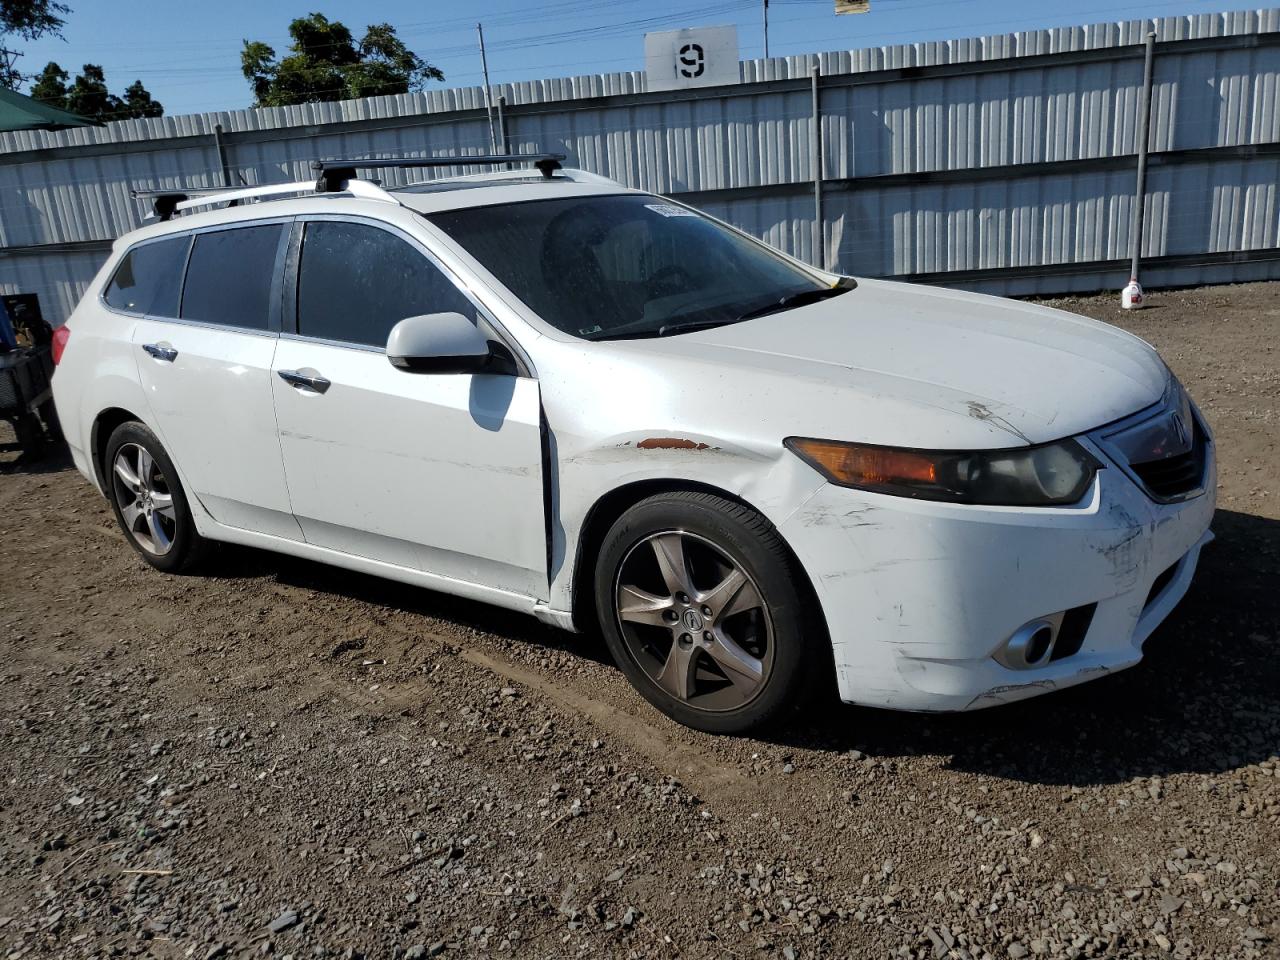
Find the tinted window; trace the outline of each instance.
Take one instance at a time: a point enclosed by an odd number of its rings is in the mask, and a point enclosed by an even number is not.
[[[475,321],[475,308],[442,272],[412,245],[387,231],[369,225],[337,221],[312,221],[306,225],[299,268],[298,333],[318,338],[383,347],[393,326],[407,317],[430,313],[457,312]]]
[[[271,289],[282,224],[271,224],[196,235],[182,295],[182,318],[264,331],[269,326]]]
[[[177,317],[182,271],[190,238],[182,236],[135,247],[124,256],[116,270],[104,296],[107,303],[114,308],[131,312],[162,316]]]

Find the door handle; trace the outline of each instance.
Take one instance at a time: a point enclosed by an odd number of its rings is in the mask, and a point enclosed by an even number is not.
[[[296,388],[307,388],[323,395],[331,385],[331,381],[315,373],[309,374],[295,370],[278,370],[278,375],[284,380]]]
[[[178,355],[177,349],[165,342],[143,344],[142,349],[155,359],[167,362],[173,362]]]

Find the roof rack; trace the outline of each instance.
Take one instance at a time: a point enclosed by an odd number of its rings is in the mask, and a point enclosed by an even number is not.
[[[163,221],[171,218],[179,203],[193,197],[199,197],[216,193],[228,192],[224,189],[214,188],[185,188],[181,190],[130,190],[130,196],[134,199],[152,201],[154,213]]]
[[[468,155],[446,157],[318,160],[312,162],[312,168],[320,175],[315,188],[319,193],[343,190],[348,182],[356,178],[356,169],[413,168],[429,168],[519,163],[530,163],[537,168],[544,178],[550,179],[566,157],[562,154],[536,154]]]
[[[225,203],[235,205],[241,200],[302,193],[347,193],[360,198],[398,202],[376,183],[356,178],[356,169],[415,168],[467,166],[481,166],[495,164],[530,163],[547,179],[551,179],[565,158],[564,154],[505,154],[494,155],[412,158],[315,160],[311,167],[319,173],[318,180],[229,189],[225,188],[186,188],[170,190],[131,190],[130,197],[152,201],[154,213],[162,221],[169,221],[178,210]]]
[[[293,182],[235,189],[207,188],[196,188],[167,191],[145,191],[131,190],[131,196],[135,199],[152,199],[155,215],[162,221],[170,221],[176,211],[224,203],[235,205],[241,200],[302,193],[311,193],[317,191],[317,184],[311,181]],[[381,200],[397,203],[389,194],[374,183],[354,179],[344,183],[333,192],[344,192],[360,198]]]

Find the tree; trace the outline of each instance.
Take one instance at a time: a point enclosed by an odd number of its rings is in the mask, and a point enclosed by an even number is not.
[[[28,94],[34,99],[62,109],[66,108],[68,88],[66,83],[70,75],[55,62],[49,62],[35,79]]]
[[[0,35],[16,34],[24,39],[33,40],[48,33],[58,36],[65,22],[61,15],[71,12],[67,6],[54,0],[0,0]],[[13,90],[17,88],[24,78],[14,65],[12,55],[16,51],[9,51],[6,44],[5,57],[0,63],[0,86]]]
[[[262,41],[245,41],[242,53],[242,70],[253,91],[256,106],[263,107],[396,94],[420,89],[428,80],[444,80],[442,71],[410,51],[389,24],[368,25],[363,38],[356,44],[350,30],[341,22],[328,20],[323,14],[314,13],[292,21],[288,29],[292,40],[287,55],[277,60],[276,50]]]
[[[68,73],[55,62],[49,62],[29,90],[32,98],[86,118],[107,121],[163,116],[163,105],[154,99],[139,79],[127,87],[123,98],[111,93],[108,88],[103,69],[100,65],[86,64],[71,86],[67,86]]]

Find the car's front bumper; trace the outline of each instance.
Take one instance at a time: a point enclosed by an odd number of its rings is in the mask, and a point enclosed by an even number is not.
[[[1215,510],[1216,463],[1209,443],[1202,495],[1176,504],[1156,504],[1118,467],[1103,468],[1082,504],[1069,508],[976,507],[914,500],[825,485],[783,524],[782,532],[811,576],[832,638],[840,693],[845,701],[894,709],[941,711],[977,709],[1066,687],[1138,663],[1146,639],[1188,589]],[[1093,615],[1078,652],[1033,668],[1011,669],[992,657],[1021,626],[1039,618],[1094,604]]]

